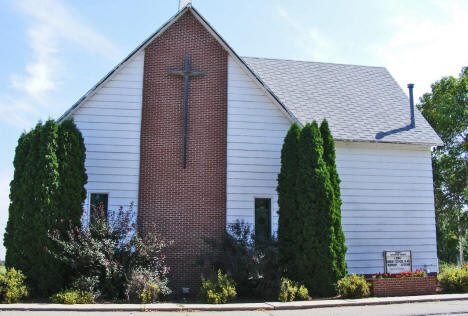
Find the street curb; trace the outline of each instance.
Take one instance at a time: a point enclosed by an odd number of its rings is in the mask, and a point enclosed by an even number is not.
[[[268,310],[283,310],[306,309],[355,306],[378,305],[430,302],[464,300],[468,300],[468,294],[444,294],[442,295],[430,295],[418,296],[396,297],[370,298],[347,300],[343,299],[327,300],[301,301],[284,303],[278,302],[252,303],[236,303],[215,305],[209,304],[180,304],[170,303],[148,304],[93,304],[71,305],[41,303],[23,304],[4,304],[0,305],[0,311],[79,311],[83,312],[122,311],[134,312],[141,311],[172,311],[176,312],[185,311],[245,311]]]

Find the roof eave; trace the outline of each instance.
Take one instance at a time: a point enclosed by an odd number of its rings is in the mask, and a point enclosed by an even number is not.
[[[190,3],[171,17],[167,22],[151,35],[136,48],[123,60],[107,74],[83,96],[57,120],[59,123],[73,114],[82,103],[89,99],[99,87],[107,81],[123,66],[135,55],[141,51],[175,22],[186,12],[190,10],[198,21],[203,24],[208,31],[217,39],[220,44],[250,75],[265,92],[272,98],[275,103],[280,106],[284,113],[288,116],[290,120],[297,123],[302,126],[301,122],[296,118],[293,114],[279,99],[271,90],[259,77],[237,54],[227,43],[214,29]]]
[[[189,8],[195,13],[194,16],[198,19],[200,23],[204,24],[205,28],[210,32],[212,36],[216,38],[221,45],[235,60],[254,80],[268,96],[270,96],[275,103],[280,106],[282,110],[292,122],[295,122],[301,126],[303,125],[299,120],[279,99],[275,94],[260,78],[247,64],[229,45],[216,31],[198,11],[193,7]]]
[[[375,140],[353,139],[337,138],[333,139],[337,142],[359,143],[385,144],[394,144],[407,145],[422,146],[427,147],[442,146],[444,142],[438,141],[430,142],[422,141],[424,142],[403,141],[389,141]]]
[[[156,38],[168,28],[182,15],[188,10],[193,7],[189,4],[188,4],[173,16],[164,24],[157,30],[153,33],[139,45],[126,57],[116,66],[109,72],[96,84],[89,90],[76,102],[61,116],[57,120],[59,123],[72,115],[77,108],[91,96],[92,96],[95,91],[123,66],[134,56],[145,48],[152,40]]]

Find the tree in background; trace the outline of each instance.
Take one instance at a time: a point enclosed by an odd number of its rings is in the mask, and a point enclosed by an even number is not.
[[[294,279],[294,274],[296,270],[295,265],[295,254],[299,253],[298,245],[295,241],[297,234],[298,223],[301,221],[298,212],[296,185],[298,174],[298,151],[299,139],[301,131],[300,127],[294,122],[291,126],[284,140],[281,155],[281,169],[278,175],[278,184],[277,188],[278,196],[279,213],[278,226],[278,239],[279,253],[281,265],[285,268],[285,272],[288,277]]]
[[[432,92],[424,94],[418,106],[424,116],[444,142],[444,146],[439,146],[433,150],[432,156],[436,216],[438,255],[440,259],[449,262],[456,262],[457,256],[457,243],[458,245],[458,256],[460,263],[464,264],[464,249],[463,245],[466,240],[466,236],[468,220],[467,210],[468,190],[468,169],[467,165],[468,155],[468,67],[464,67],[461,72],[459,78],[445,77],[432,84]]]
[[[4,237],[4,244],[6,248],[6,266],[22,270],[25,275],[34,295],[47,295],[61,288],[66,281],[67,273],[63,268],[45,249],[51,245],[48,235],[65,222],[80,223],[81,209],[85,196],[83,187],[86,182],[86,178],[84,166],[84,147],[80,132],[74,126],[74,122],[64,122],[65,126],[59,126],[54,120],[49,120],[43,124],[39,122],[33,130],[20,136],[14,159],[14,177],[10,185],[10,196],[9,217]]]
[[[333,247],[335,240],[333,224],[334,206],[334,195],[327,167],[322,157],[323,153],[323,142],[317,122],[306,124],[302,131],[299,142],[298,171],[298,176],[296,185],[299,217],[301,219],[298,223],[301,229],[296,241],[301,249],[296,256],[297,277],[295,281],[303,282],[312,293],[324,296],[334,294],[334,284],[337,280],[334,274],[336,270],[335,254]]]
[[[333,247],[335,254],[335,259],[336,265],[333,267],[336,269],[335,273],[337,280],[341,279],[347,275],[347,270],[345,258],[347,249],[345,245],[345,237],[342,229],[341,220],[341,205],[340,180],[336,166],[335,143],[326,119],[321,122],[320,130],[323,141],[323,159],[326,164],[330,178],[330,180],[334,193],[333,206],[333,212],[332,219],[335,238]]]

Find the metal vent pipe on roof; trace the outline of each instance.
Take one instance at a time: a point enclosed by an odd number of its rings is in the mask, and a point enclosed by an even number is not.
[[[409,90],[409,100],[410,106],[411,124],[411,128],[414,128],[415,126],[415,118],[414,103],[413,92],[414,84],[410,83],[407,86]]]

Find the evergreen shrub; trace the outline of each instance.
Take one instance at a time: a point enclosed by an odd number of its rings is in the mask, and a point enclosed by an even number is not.
[[[345,259],[347,248],[345,245],[345,238],[341,222],[341,202],[340,181],[336,165],[336,157],[334,140],[330,130],[326,119],[324,119],[320,126],[320,131],[323,141],[323,159],[327,167],[333,192],[333,198],[331,208],[331,216],[333,235],[331,246],[333,250],[333,261],[332,270],[334,283],[347,275],[347,268]]]
[[[361,298],[370,296],[370,287],[368,282],[364,278],[364,276],[360,275],[353,274],[345,277],[341,279],[337,282],[338,293],[344,298]]]
[[[458,293],[462,292],[464,293],[468,292],[468,264],[458,268],[456,267],[448,267],[442,272],[438,274],[438,280],[440,285],[444,291]]]
[[[294,122],[289,129],[287,134],[284,140],[281,152],[281,168],[277,180],[278,204],[279,208],[278,213],[278,236],[279,258],[281,264],[284,268],[286,276],[293,278],[297,277],[295,274],[296,270],[296,256],[300,251],[300,244],[296,242],[300,232],[300,217],[298,211],[297,190],[296,190],[298,174],[300,170],[298,167],[298,150],[301,128]]]
[[[296,282],[302,283],[317,295],[322,296],[330,296],[336,294],[336,282],[347,274],[345,258],[346,250],[344,234],[342,230],[341,217],[340,179],[336,168],[334,140],[325,119],[319,128],[317,122],[308,123],[301,129],[295,123],[291,126],[284,140],[281,155],[281,167],[277,186],[279,210],[278,229],[278,237],[280,268],[286,277]]]
[[[66,267],[52,257],[44,248],[53,246],[47,235],[55,229],[63,229],[63,224],[70,222],[79,227],[82,212],[81,208],[86,196],[84,186],[87,181],[84,164],[85,158],[85,146],[80,132],[71,120],[67,120],[60,124],[52,120],[48,120],[44,124],[38,123],[34,129],[27,133],[23,133],[18,140],[13,164],[15,169],[13,179],[10,184],[10,198],[9,215],[4,237],[4,245],[6,249],[6,267],[14,267],[21,270],[27,278],[28,285],[33,295],[40,296],[48,295],[67,285],[70,274]]]
[[[20,303],[21,299],[27,296],[28,294],[27,286],[25,284],[25,278],[24,274],[20,271],[13,268],[9,268],[5,273],[0,273],[0,299],[2,303],[10,304],[13,303]]]
[[[202,283],[200,291],[200,296],[203,301],[210,304],[223,304],[235,298],[237,294],[234,281],[226,274],[222,273],[220,268],[215,275],[205,279],[203,276],[201,277]]]
[[[317,122],[307,123],[302,130],[299,142],[299,159],[298,166],[300,170],[297,181],[297,190],[298,208],[301,220],[299,222],[301,233],[297,236],[296,241],[301,247],[300,251],[301,255],[296,259],[296,277],[292,280],[301,282],[315,294],[322,296],[329,296],[335,294],[336,274],[336,260],[334,248],[335,238],[333,224],[334,210],[334,193],[326,164],[322,157],[323,153],[323,142]]]

